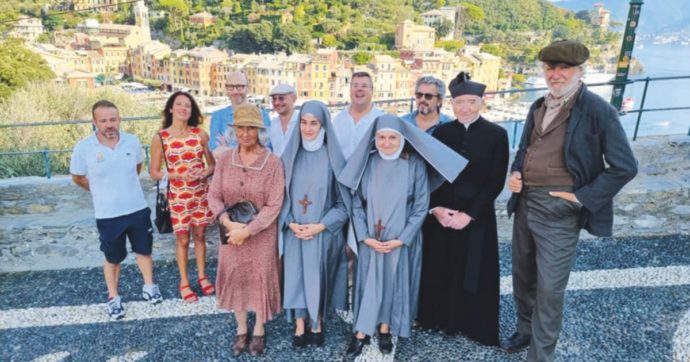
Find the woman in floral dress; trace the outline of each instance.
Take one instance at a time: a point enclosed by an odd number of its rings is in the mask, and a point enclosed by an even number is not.
[[[176,238],[176,257],[180,274],[179,289],[184,302],[197,302],[198,296],[190,287],[187,267],[190,238],[190,231],[193,235],[198,277],[197,284],[204,295],[211,295],[215,291],[213,285],[207,278],[205,271],[206,246],[204,232],[212,218],[207,199],[208,186],[207,179],[214,171],[215,162],[208,148],[208,134],[199,128],[203,117],[197,104],[191,95],[185,92],[176,92],[168,100],[164,109],[162,130],[153,136],[151,143],[151,167],[150,174],[153,180],[161,180],[165,174],[161,170],[161,165],[165,163],[171,190],[168,195],[172,223]]]

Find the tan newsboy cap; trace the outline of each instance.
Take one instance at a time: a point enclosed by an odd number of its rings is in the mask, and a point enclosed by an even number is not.
[[[234,126],[247,126],[261,128],[265,128],[263,122],[263,118],[260,110],[257,106],[247,103],[235,107],[234,112]]]
[[[567,40],[561,40],[553,42],[539,51],[537,58],[543,62],[554,63],[565,63],[571,65],[579,65],[585,62],[589,57],[590,53],[588,48],[579,42]]]

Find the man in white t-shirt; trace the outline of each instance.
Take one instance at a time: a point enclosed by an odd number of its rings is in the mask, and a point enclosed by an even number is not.
[[[345,159],[348,159],[375,118],[384,113],[384,111],[374,106],[372,102],[373,92],[373,81],[371,75],[366,72],[354,72],[351,78],[350,87],[350,95],[351,103],[348,107],[337,114],[332,120],[335,132],[344,155]]]
[[[81,140],[74,148],[70,165],[70,171],[74,183],[90,192],[92,196],[101,250],[105,254],[104,272],[108,293],[108,314],[113,319],[120,319],[124,317],[124,311],[118,291],[118,283],[121,268],[120,264],[127,256],[126,241],[128,237],[133,252],[136,253],[136,262],[144,278],[143,298],[153,304],[161,303],[162,299],[158,286],[153,282],[152,237],[151,211],[146,202],[138,176],[143,162],[143,154],[141,144],[135,136],[119,131],[120,118],[117,106],[106,100],[101,100],[92,106],[93,124],[96,130],[92,135]]]
[[[296,90],[293,86],[286,84],[279,84],[271,90],[269,95],[271,99],[273,110],[278,114],[270,119],[271,124],[269,130],[270,141],[272,146],[272,150],[274,154],[280,157],[284,149],[290,134],[298,123],[299,111],[294,108],[297,97]]]

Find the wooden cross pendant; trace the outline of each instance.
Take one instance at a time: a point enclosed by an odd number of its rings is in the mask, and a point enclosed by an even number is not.
[[[381,222],[381,219],[379,219],[377,223],[377,224],[374,225],[375,233],[375,239],[379,241],[381,241],[381,234],[385,227]]]
[[[307,194],[305,194],[304,197],[304,199],[299,201],[299,202],[303,207],[303,214],[306,214],[308,206],[312,204],[312,203],[308,198]]]

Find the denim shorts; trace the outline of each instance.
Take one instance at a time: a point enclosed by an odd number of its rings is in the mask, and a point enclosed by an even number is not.
[[[147,207],[133,213],[112,218],[96,219],[96,223],[99,234],[100,243],[100,249],[105,255],[106,260],[112,264],[119,264],[127,257],[126,242],[128,237],[133,252],[140,255],[150,255],[152,251],[153,233],[150,208]]]

